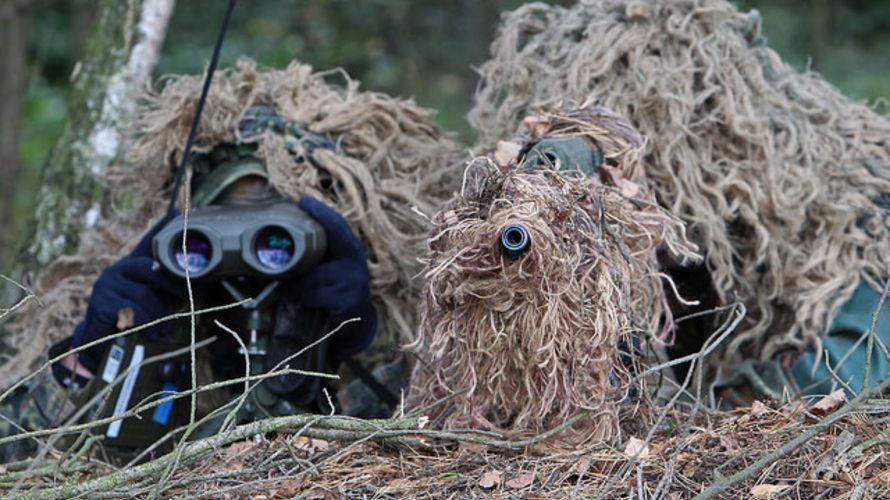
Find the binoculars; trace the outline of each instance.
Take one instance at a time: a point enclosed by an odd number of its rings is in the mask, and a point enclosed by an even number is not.
[[[164,226],[152,240],[154,256],[168,272],[184,278],[187,270],[190,278],[199,281],[217,281],[234,277],[255,277],[275,281],[291,278],[307,271],[319,263],[326,250],[326,234],[321,226],[292,202],[278,201],[263,205],[247,207],[215,206],[200,207],[188,213],[188,230],[184,232],[184,215],[179,215]]]

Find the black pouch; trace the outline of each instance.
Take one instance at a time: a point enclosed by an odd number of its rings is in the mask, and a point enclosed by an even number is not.
[[[170,358],[169,353],[186,346],[179,343],[157,340],[137,335],[114,339],[86,393],[98,409],[94,418],[99,419],[127,415],[95,429],[94,434],[104,434],[103,445],[125,449],[142,449],[154,443],[176,427],[188,413],[188,398],[170,399],[170,395],[183,390],[188,378],[188,352]],[[131,415],[133,409],[147,404],[156,403],[165,399],[169,399]]]
[[[289,301],[278,302],[273,333],[271,337],[267,356],[264,361],[264,372],[286,367],[305,372],[331,372],[328,365],[330,339],[319,340],[327,330],[327,317],[320,311],[301,307]],[[293,404],[306,411],[330,411],[319,403],[322,394],[323,378],[292,373],[267,379],[264,383],[269,390],[279,396],[284,397]],[[315,343],[314,347],[307,347]]]

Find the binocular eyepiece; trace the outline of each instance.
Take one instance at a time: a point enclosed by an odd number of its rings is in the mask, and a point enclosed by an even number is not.
[[[168,272],[184,278],[187,270],[190,277],[196,280],[219,280],[236,276],[249,276],[276,280],[285,279],[301,274],[319,263],[326,250],[326,236],[323,228],[292,202],[276,202],[254,207],[237,207],[209,206],[196,209],[189,213],[189,221],[183,249],[183,215],[179,216],[170,221],[153,239],[154,256]]]
[[[531,242],[530,236],[528,231],[523,225],[514,223],[506,226],[502,229],[500,236],[500,242],[502,249],[506,254],[514,256],[521,254],[529,249]]]

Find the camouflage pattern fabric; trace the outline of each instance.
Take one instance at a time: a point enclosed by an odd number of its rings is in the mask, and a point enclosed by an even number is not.
[[[62,386],[54,377],[51,370],[47,369],[14,391],[0,407],[0,438],[18,435],[24,432],[47,429],[61,425],[77,408],[70,398],[69,390]],[[0,445],[0,464],[23,459],[35,453],[39,446],[39,441],[32,439],[21,439]],[[58,344],[50,348],[50,354],[42,356],[41,365],[57,352]],[[67,341],[62,347],[67,348]]]
[[[372,389],[357,377],[339,390],[336,395],[342,414],[354,417],[370,419],[377,418],[388,418],[392,416],[393,412],[375,393]],[[406,387],[410,374],[410,369],[406,358],[402,357],[394,362],[378,366],[372,371],[372,375],[393,394],[399,397]]]
[[[248,109],[238,125],[239,138],[244,142],[251,142],[268,131],[282,135],[285,139],[287,149],[295,155],[304,154],[308,156],[310,160],[313,152],[316,148],[335,150],[335,144],[327,137],[313,133],[277,115],[270,106],[262,105],[256,105]]]

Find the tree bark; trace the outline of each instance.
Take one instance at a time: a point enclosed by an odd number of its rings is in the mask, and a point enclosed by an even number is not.
[[[100,212],[100,202],[105,194],[101,179],[107,168],[127,149],[135,123],[137,98],[148,82],[160,51],[175,0],[100,0],[95,29],[87,42],[85,55],[74,67],[67,117],[60,137],[43,166],[42,179],[29,236],[17,255],[13,276],[25,276],[38,271],[60,255],[74,253],[81,233],[95,224]]]
[[[0,269],[4,268],[11,255],[12,235],[12,213],[14,206],[16,181],[20,167],[21,159],[19,155],[22,124],[22,105],[25,93],[26,75],[25,59],[28,18],[26,2],[7,1],[0,3]]]

